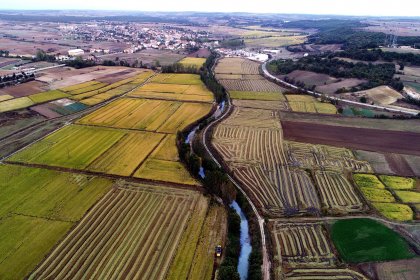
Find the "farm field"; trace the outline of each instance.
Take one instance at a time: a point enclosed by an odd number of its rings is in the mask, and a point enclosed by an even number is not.
[[[230,91],[229,93],[231,98],[233,99],[248,100],[253,100],[272,101],[286,101],[285,96],[280,92],[264,92],[244,91]]]
[[[414,257],[415,255],[410,248],[405,240],[394,231],[388,228],[380,223],[370,219],[360,218],[350,219],[337,221],[331,225],[331,231],[332,239],[342,258],[346,261],[352,263],[375,261],[395,260]]]
[[[170,133],[174,133],[184,128],[189,124],[203,117],[209,113],[211,108],[211,104],[199,103],[184,103],[172,101],[132,98],[123,98],[111,103],[79,120],[78,123],[83,124],[121,128],[134,129]]]
[[[364,91],[356,92],[355,94],[360,97],[364,96],[370,101],[374,102],[374,104],[377,104],[385,106],[396,102],[401,99],[403,99],[403,96],[398,92],[391,88],[387,86],[381,86],[379,87],[374,88]]]
[[[221,60],[220,60],[217,65],[215,69],[215,73],[218,74],[230,74],[259,75],[259,67],[261,65],[257,62],[251,61],[246,59],[238,58],[225,58]]]
[[[354,174],[353,177],[356,184],[361,190],[366,199],[372,203],[373,207],[377,209],[383,216],[389,219],[401,221],[408,221],[414,219],[413,211],[408,204],[420,203],[420,192],[411,191],[415,185],[415,179],[402,177],[381,175],[377,176],[369,174]]]
[[[280,276],[283,269],[287,271],[291,269],[301,268],[331,268],[335,267],[337,260],[336,256],[335,256],[326,231],[321,223],[289,223],[273,222],[271,233],[275,251],[274,254],[274,258],[276,261],[276,267],[275,271],[276,279],[280,279]]]
[[[4,180],[0,180],[0,232],[3,237],[0,241],[0,246],[2,254],[0,266],[0,279],[23,279],[44,257],[75,223],[80,220],[86,211],[111,189],[112,181],[103,178],[55,171],[44,169],[19,166],[15,165],[0,164],[0,175]]]
[[[288,110],[288,106],[286,102],[280,101],[270,101],[260,100],[240,99],[232,99],[232,104],[237,107],[250,108],[256,109],[275,110]]]
[[[187,58],[185,58],[181,59],[178,63],[184,66],[185,67],[192,67],[196,69],[198,69],[201,67],[202,67],[206,60],[205,58],[185,57]]]
[[[150,82],[153,83],[170,84],[191,85],[202,85],[202,82],[199,75],[191,74],[166,74],[162,73],[153,77]]]
[[[317,124],[306,122],[282,121],[282,125],[284,129],[284,137],[289,140],[303,142],[318,144],[330,145],[349,148],[370,151],[397,153],[413,155],[420,155],[420,133],[395,131],[389,130],[349,127]],[[351,139],[347,135],[352,135]]]
[[[0,113],[14,110],[21,109],[31,106],[35,104],[29,97],[18,97],[20,98],[11,99],[4,101],[0,102]]]
[[[101,57],[105,60],[115,60],[116,57],[119,57],[120,60],[124,60],[131,64],[137,61],[142,61],[143,65],[156,65],[156,62],[159,62],[160,65],[172,65],[180,60],[186,56],[171,51],[165,50],[146,49],[136,53],[130,54],[112,54]]]
[[[276,84],[264,79],[265,80],[233,80],[230,79],[226,80],[219,80],[220,83],[229,91],[237,91],[260,92],[278,92],[280,93],[284,91],[284,89]]]
[[[199,219],[206,211],[199,211],[207,201],[202,201],[202,195],[198,192],[174,189],[158,186],[136,185],[125,183],[114,189],[102,198],[80,222],[58,245],[30,276],[29,279],[41,279],[46,277],[80,279],[86,277],[98,279],[120,277],[129,278],[164,279],[176,254],[178,246],[191,222],[191,217],[198,210],[200,214]]]
[[[322,209],[331,214],[342,214],[363,212],[365,208],[362,201],[357,194],[352,185],[342,174],[328,171],[315,171],[314,174],[315,181],[320,193]]]
[[[416,279],[420,272],[420,258],[416,258],[412,259],[387,262],[375,263],[375,271],[377,274],[379,279],[389,280],[408,279]]]
[[[313,113],[328,114],[337,114],[337,110],[335,106],[330,103],[326,103],[318,101],[317,99],[311,96],[307,95],[286,95],[286,98],[290,107],[291,107],[292,111],[301,112]]]
[[[341,269],[337,268],[331,269],[325,269],[321,268],[319,269],[296,269],[291,272],[286,274],[286,279],[290,280],[311,279],[317,279],[332,280],[336,279],[355,280],[368,280],[365,276],[355,271],[348,269]]]
[[[244,40],[246,46],[248,47],[257,48],[261,47],[274,48],[286,46],[290,45],[294,45],[304,43],[306,39],[306,36],[270,36],[270,37],[247,39]]]
[[[50,101],[68,97],[69,95],[58,90],[51,90],[53,91],[48,91],[39,93],[32,95],[27,96],[36,104],[38,103],[42,103]]]

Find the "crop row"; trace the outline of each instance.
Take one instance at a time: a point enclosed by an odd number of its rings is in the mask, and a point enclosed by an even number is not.
[[[243,91],[264,92],[277,92],[281,93],[283,90],[281,87],[267,80],[233,80],[229,79],[227,80],[219,80],[219,81],[227,90],[232,91]]]
[[[289,267],[296,268],[323,267],[323,268],[335,266],[336,258],[330,245],[324,228],[321,224],[315,223],[292,223],[294,224],[274,223],[272,233],[276,250],[275,255],[276,253],[278,259],[282,258],[282,262],[286,262]]]
[[[120,278],[129,279],[163,279],[175,254],[179,242],[190,217],[195,208],[199,197],[198,193],[175,191],[173,193],[161,192],[155,188],[137,186],[129,188],[121,187],[115,189],[107,194],[69,234],[41,264],[30,277],[30,279],[60,278],[79,279],[89,278],[102,279]]]
[[[321,202],[324,209],[328,212],[335,214],[346,213],[359,212],[364,210],[363,202],[362,201],[357,194],[351,183],[340,173],[333,172],[329,171],[315,171],[314,175],[316,183],[320,191]]]
[[[236,74],[255,75],[259,75],[259,68],[260,64],[256,62],[251,61],[247,59],[237,58],[225,58],[221,60],[220,60],[217,65],[215,71],[216,73],[223,74]]]

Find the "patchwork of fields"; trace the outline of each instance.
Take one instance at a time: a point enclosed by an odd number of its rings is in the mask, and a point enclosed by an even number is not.
[[[226,170],[230,172],[251,199],[268,223],[274,268],[275,279],[368,279],[360,273],[346,268],[341,259],[343,253],[337,254],[336,246],[345,236],[331,241],[331,226],[324,221],[323,217],[327,216],[333,220],[338,216],[355,215],[367,215],[372,212],[367,193],[357,187],[352,177],[352,173],[362,173],[371,176],[372,168],[368,162],[356,159],[352,151],[346,148],[284,140],[284,134],[292,125],[282,126],[280,110],[289,110],[321,114],[336,114],[338,110],[331,104],[321,102],[308,95],[283,95],[281,90],[249,89],[237,88],[234,83],[240,84],[249,83],[255,86],[264,82],[253,77],[257,72],[250,67],[256,63],[230,58],[221,60],[216,68],[216,75],[222,84],[226,86],[233,104],[230,114],[212,130],[212,145]],[[371,204],[378,209],[383,204],[391,205],[396,202],[405,200],[413,209],[418,206],[417,197],[411,189],[404,189],[392,191],[392,201]],[[366,240],[371,240],[375,238],[369,227],[375,228],[369,224],[366,229]],[[381,250],[379,243],[372,242],[372,251]],[[371,192],[371,196],[378,199],[379,195]],[[400,179],[398,183],[401,189],[402,184]],[[410,256],[413,252],[409,251],[406,256]],[[301,129],[299,133],[308,133]],[[391,231],[396,236],[400,236],[395,232]]]
[[[200,185],[189,173],[179,160],[175,134],[197,120],[207,115],[212,110],[212,94],[206,89],[197,75],[161,75],[153,77],[159,84],[153,82],[144,86],[165,85],[168,92],[174,92],[183,87],[187,87],[186,96],[207,96],[205,102],[187,102],[142,96],[120,98],[41,139],[9,157],[6,164],[0,164],[0,176],[7,179],[0,182],[0,233],[8,238],[1,239],[0,279],[24,278],[35,279],[53,278],[58,279],[110,278],[151,279],[211,279],[214,271],[214,246],[225,243],[227,216],[225,208],[216,204],[196,189]],[[96,99],[101,100],[104,95],[114,96],[123,86],[125,91],[137,86],[152,75],[143,74],[109,85],[102,82],[93,81],[63,88],[60,92],[68,98],[84,101]]]

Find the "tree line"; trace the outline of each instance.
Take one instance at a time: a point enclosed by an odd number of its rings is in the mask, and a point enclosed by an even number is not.
[[[412,53],[402,53],[383,51],[380,49],[366,50],[368,49],[350,49],[331,54],[330,57],[343,57],[371,62],[382,60],[387,62],[391,62],[395,61],[401,65],[408,64],[418,66],[420,66],[420,55]]]
[[[307,56],[296,61],[290,60],[275,60],[270,62],[268,66],[269,71],[276,75],[286,75],[295,70],[305,70],[329,75],[338,78],[354,78],[367,80],[368,81],[352,89],[354,91],[367,89],[383,85],[388,85],[399,91],[403,89],[403,83],[398,79],[394,79],[395,69],[395,65],[391,63],[378,64],[356,63],[344,61],[333,57],[311,56]],[[306,86],[301,84],[301,88]]]

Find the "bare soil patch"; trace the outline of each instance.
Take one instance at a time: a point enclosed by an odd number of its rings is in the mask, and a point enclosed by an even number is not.
[[[319,86],[337,82],[337,79],[325,74],[321,74],[309,71],[295,70],[295,71],[283,76],[283,78],[286,76],[290,79],[294,79],[295,81],[299,81],[304,82],[306,86],[314,86],[312,85]]]
[[[351,128],[347,127],[324,125],[299,122],[282,121],[283,132],[286,139],[301,142],[330,145],[355,149],[371,151],[397,153],[412,155],[420,155],[420,133],[404,132],[377,130],[379,129]]]
[[[367,81],[364,80],[352,78],[350,79],[344,79],[341,81],[335,83],[331,83],[326,85],[317,86],[316,89],[317,91],[328,94],[333,94],[339,89],[345,88],[348,89],[363,83]]]
[[[415,176],[414,172],[413,171],[408,163],[402,155],[398,154],[390,153],[385,153],[385,158],[389,165],[392,171],[396,174],[400,176],[404,176],[409,177]]]
[[[48,84],[38,81],[31,81],[29,82],[4,88],[0,90],[0,94],[7,94],[11,95],[15,97],[22,97],[49,90]]]

